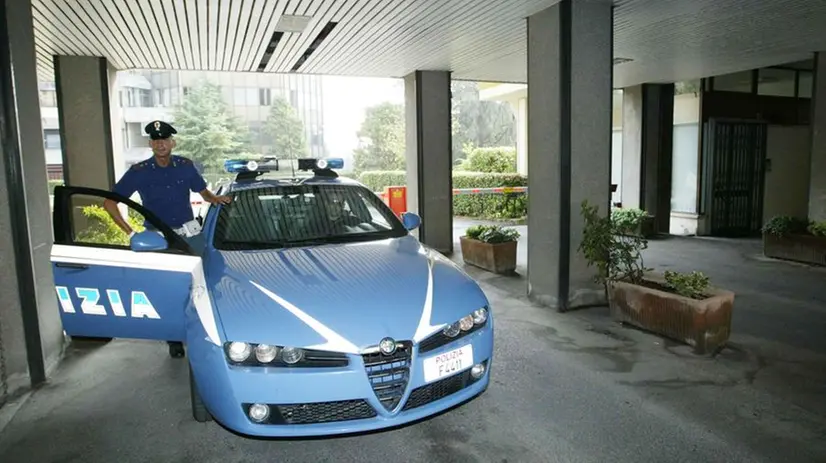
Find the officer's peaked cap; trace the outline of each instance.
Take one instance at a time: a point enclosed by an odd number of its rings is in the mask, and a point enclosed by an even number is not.
[[[176,129],[169,124],[163,121],[156,120],[156,121],[151,122],[145,126],[145,132],[149,135],[152,140],[164,139],[168,138],[172,135],[177,133]]]

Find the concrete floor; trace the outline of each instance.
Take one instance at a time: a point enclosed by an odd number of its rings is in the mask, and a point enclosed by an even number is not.
[[[603,307],[564,314],[532,306],[524,297],[525,281],[523,277],[500,277],[468,267],[489,296],[497,319],[496,356],[491,387],[484,396],[449,413],[408,427],[383,433],[326,440],[285,441],[248,439],[232,434],[215,423],[199,424],[190,419],[185,361],[167,357],[165,344],[119,340],[104,346],[73,346],[49,385],[31,395],[0,435],[0,462],[111,462],[372,461],[599,462],[700,461],[705,462],[826,461],[826,355],[823,337],[826,306],[822,287],[826,272],[786,263],[767,262],[756,257],[754,243],[732,243],[713,240],[672,239],[654,242],[646,256],[651,266],[705,270],[718,283],[737,291],[733,345],[715,358],[695,358],[685,346],[612,323]],[[526,247],[522,241],[520,253],[523,266]],[[457,232],[468,224],[457,220]]]

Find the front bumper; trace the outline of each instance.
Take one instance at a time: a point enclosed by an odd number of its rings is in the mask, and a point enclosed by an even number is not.
[[[216,420],[233,431],[251,436],[296,437],[332,435],[366,432],[404,425],[439,413],[474,398],[486,390],[489,382],[493,348],[493,324],[490,318],[487,326],[450,343],[420,355],[418,345],[412,346],[408,360],[407,381],[388,408],[378,398],[363,356],[351,354],[348,366],[336,368],[293,368],[239,367],[228,365],[221,347],[202,341],[189,345],[189,359],[200,394],[207,408]],[[429,382],[425,381],[424,360],[468,345],[472,347],[472,364],[465,363],[462,370]],[[271,412],[266,424],[256,423],[247,414],[249,404],[269,404]],[[483,375],[477,379],[470,374],[471,365],[484,363],[486,367]]]

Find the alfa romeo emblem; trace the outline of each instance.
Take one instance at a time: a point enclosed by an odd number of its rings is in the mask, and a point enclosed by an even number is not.
[[[396,350],[397,346],[395,341],[391,338],[388,337],[381,340],[379,344],[379,350],[385,355],[389,355],[393,354]]]

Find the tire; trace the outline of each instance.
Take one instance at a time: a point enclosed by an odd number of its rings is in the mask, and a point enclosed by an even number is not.
[[[194,376],[190,366],[189,372],[189,376],[191,400],[191,405],[193,417],[196,421],[202,423],[212,421],[212,417],[202,400],[197,390]]]
[[[181,358],[185,356],[185,350],[182,343],[178,342],[168,342],[168,348],[170,357],[175,358]]]

